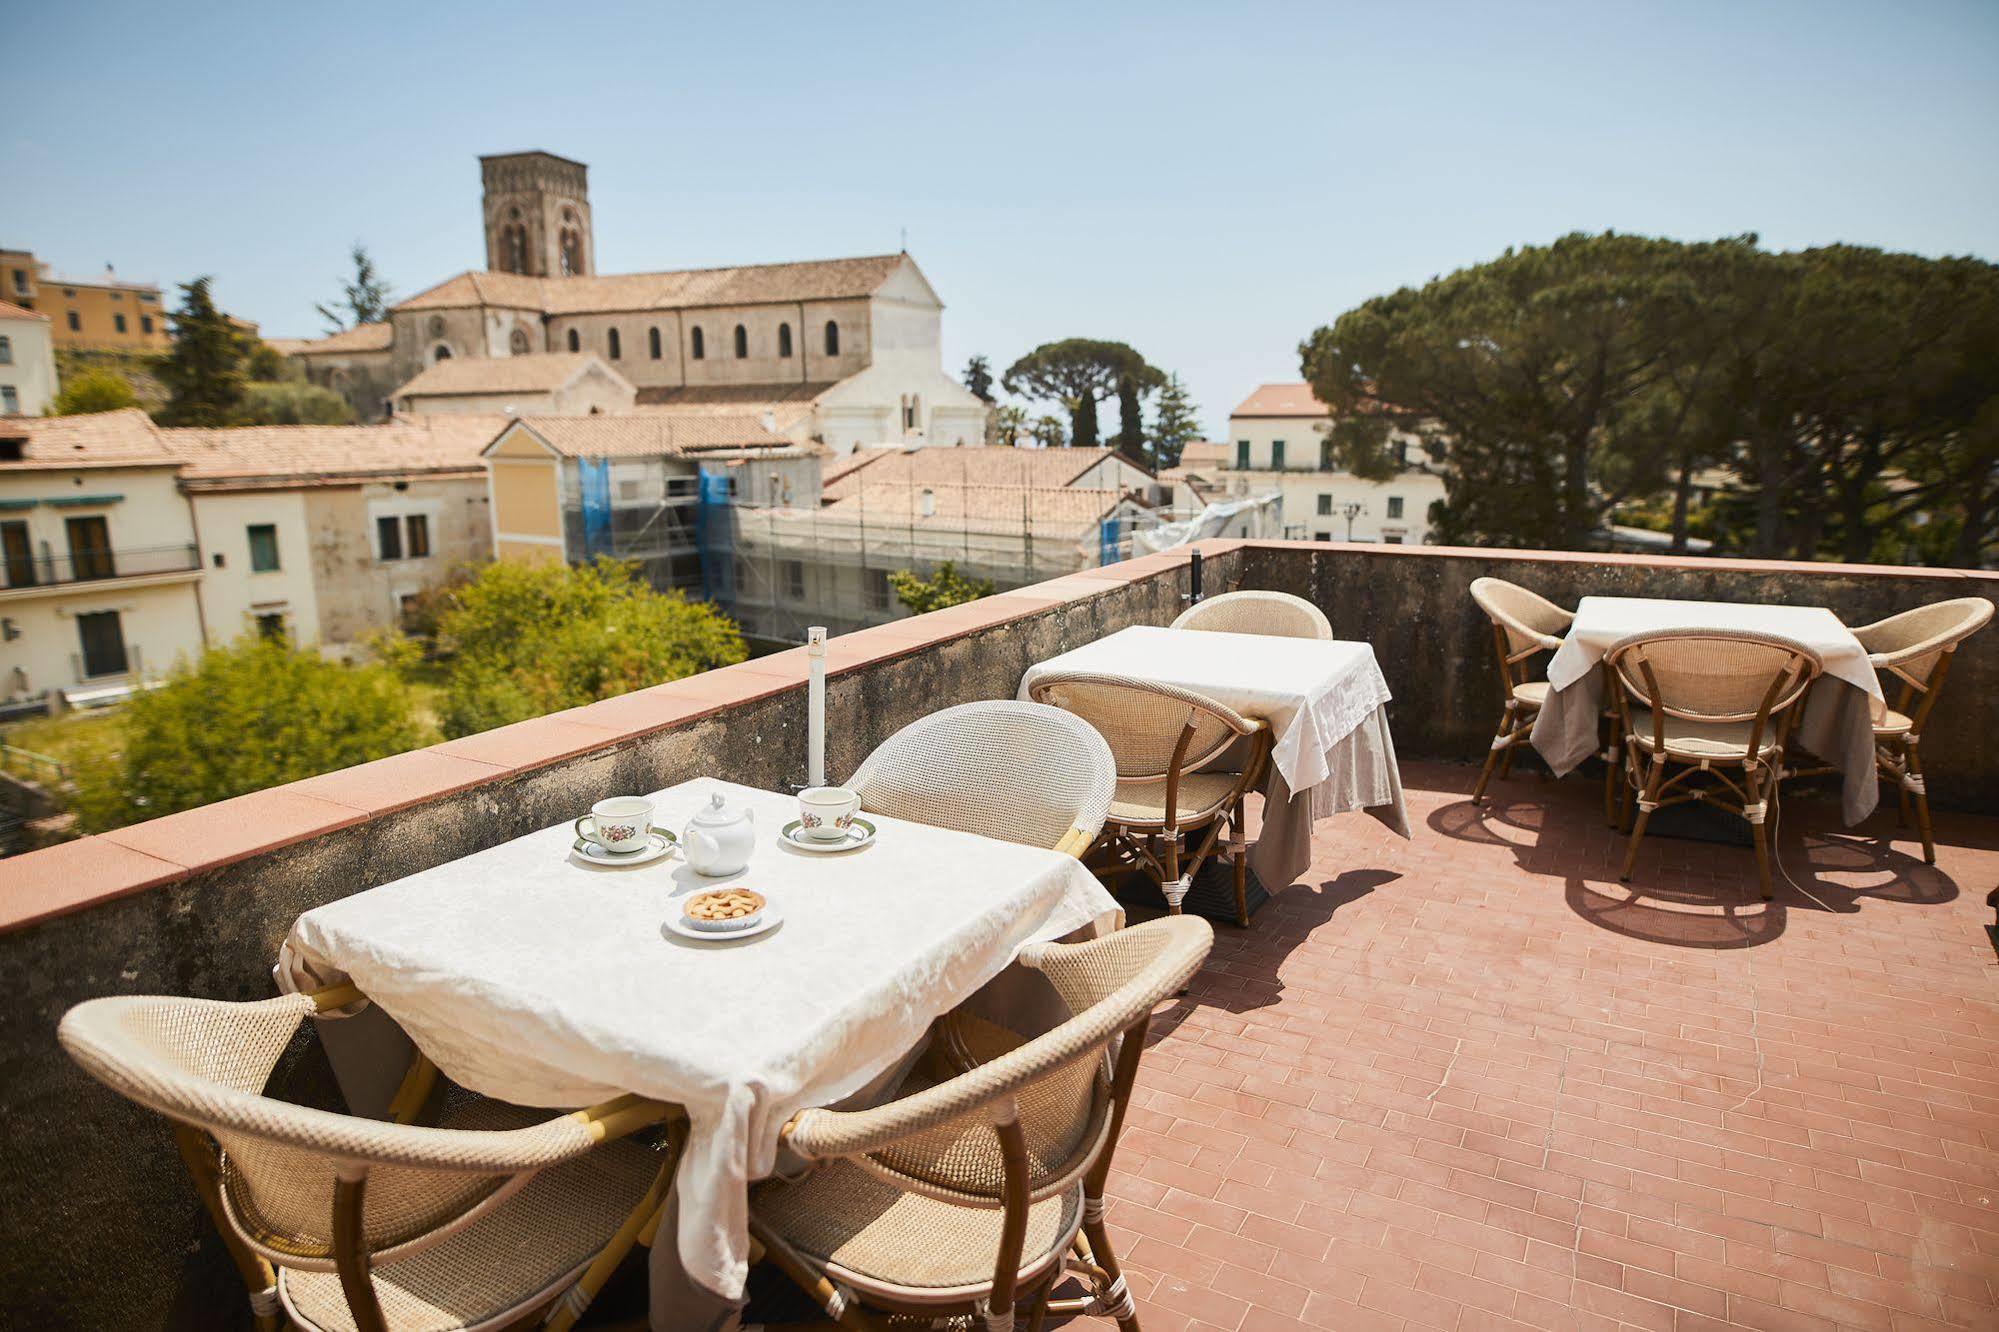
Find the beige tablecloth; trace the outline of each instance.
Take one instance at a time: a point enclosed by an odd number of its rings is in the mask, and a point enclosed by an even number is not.
[[[1309,866],[1311,828],[1315,819],[1362,808],[1406,838],[1411,831],[1385,706],[1392,697],[1369,644],[1133,626],[1030,667],[1019,688],[1022,699],[1041,675],[1073,671],[1117,674],[1198,691],[1272,727],[1273,749],[1259,838],[1248,857],[1260,880],[1273,892],[1293,882]]]
[[[729,1300],[740,1296],[747,1265],[747,1185],[772,1171],[780,1128],[796,1110],[838,1102],[877,1081],[923,1038],[928,1025],[1004,969],[1022,945],[1121,922],[1116,903],[1074,857],[871,815],[881,832],[874,846],[842,855],[809,855],[779,844],[776,833],[797,811],[789,797],[702,778],[659,792],[658,823],[680,830],[716,789],[755,810],[757,848],[746,872],[720,881],[696,877],[677,854],[642,868],[599,868],[575,863],[564,824],[313,910],[296,921],[286,951],[321,972],[345,972],[456,1082],[483,1094],[530,1106],[577,1107],[629,1091],[686,1107],[691,1135],[678,1175],[675,1257],[698,1286]],[[785,922],[762,938],[710,944],[686,940],[663,927],[682,896],[724,882],[761,890]],[[655,1308],[655,1326],[666,1326],[674,1311]]]
[[[1599,751],[1599,719],[1604,701],[1601,662],[1611,645],[1634,633],[1686,628],[1759,631],[1787,636],[1820,653],[1826,673],[1813,688],[1793,742],[1838,767],[1843,778],[1842,815],[1848,826],[1862,821],[1878,801],[1872,726],[1886,708],[1883,693],[1865,649],[1828,608],[1592,596],[1580,600],[1574,621],[1548,666],[1549,695],[1535,722],[1531,742],[1559,777]]]

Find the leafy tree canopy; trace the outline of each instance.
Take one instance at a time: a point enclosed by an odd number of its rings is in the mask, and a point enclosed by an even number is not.
[[[114,411],[136,406],[137,398],[130,382],[122,375],[109,369],[91,368],[79,371],[65,380],[49,407],[49,415],[71,415]]]
[[[159,376],[171,392],[168,404],[157,413],[157,419],[166,426],[224,426],[243,396],[245,347],[243,335],[215,305],[211,291],[212,277],[203,276],[181,286],[182,304],[171,316],[174,336],[168,353],[160,360]]]
[[[122,709],[123,750],[115,763],[78,771],[77,815],[85,830],[101,831],[413,749],[429,741],[409,688],[393,670],[381,665],[346,666],[279,638],[247,633],[229,646],[207,651],[196,661],[179,663],[159,688],[138,692]]]
[[[246,385],[242,399],[230,415],[230,425],[346,425],[355,423],[355,412],[345,398],[325,388],[301,382],[252,382]]]
[[[352,248],[353,276],[343,283],[341,296],[333,302],[314,307],[326,322],[328,334],[336,333],[364,324],[381,322],[386,316],[391,287],[380,276],[364,246],[358,240]]]
[[[743,661],[747,654],[738,627],[708,604],[690,602],[678,593],[660,593],[643,583],[635,566],[602,558],[593,564],[575,567],[553,562],[501,561],[485,567],[451,593],[437,621],[438,647],[452,655],[440,719],[448,736],[462,736]]]
[[[888,580],[899,601],[914,614],[921,614],[977,600],[994,593],[994,585],[990,580],[972,579],[959,573],[954,561],[943,561],[926,580],[909,570],[890,572]]]
[[[1071,414],[1071,443],[1077,447],[1097,447],[1100,443],[1097,425],[1097,403],[1119,392],[1120,381],[1128,381],[1134,393],[1151,391],[1164,377],[1127,344],[1102,340],[1074,338],[1041,345],[1012,364],[1001,378],[1007,392],[1034,401],[1059,403]]]

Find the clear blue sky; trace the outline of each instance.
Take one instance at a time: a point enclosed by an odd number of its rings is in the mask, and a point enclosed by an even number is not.
[[[1036,342],[1073,335],[1122,339],[1189,380],[1210,431],[1257,381],[1297,377],[1296,343],[1364,298],[1569,230],[1610,228],[1694,239],[1754,230],[1779,249],[1841,240],[1932,253],[1999,254],[1999,5],[1984,3],[1377,4],[1036,6],[394,4],[9,5],[10,113],[0,124],[0,243],[29,246],[60,270],[86,274],[113,260],[124,275],[170,282],[212,272],[223,303],[276,335],[318,332],[312,304],[333,294],[358,237],[405,296],[483,260],[476,155],[539,147],[589,162],[600,269],[627,271],[894,251],[902,235],[944,298],[947,369],[982,351],[1000,368]]]

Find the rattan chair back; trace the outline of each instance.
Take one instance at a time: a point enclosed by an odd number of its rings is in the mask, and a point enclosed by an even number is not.
[[[1202,963],[1212,943],[1212,928],[1199,917],[1179,916],[1154,920],[1086,943],[1030,945],[1019,954],[1023,964],[1044,972],[1073,1015],[1061,1025],[955,1077],[876,1108],[854,1111],[806,1110],[787,1125],[786,1140],[807,1158],[850,1157],[900,1188],[964,1205],[993,1208],[1036,1201],[1061,1193],[1084,1175],[1113,1140],[1119,1099],[1129,1094],[1128,1079],[1113,1077],[1110,1055],[1118,1038],[1146,1021],[1155,1006],[1181,989]],[[1001,1127],[1016,1124],[1026,1149],[1010,1173]]]
[[[1530,590],[1499,578],[1481,576],[1470,584],[1470,593],[1475,602],[1505,637],[1508,655],[1524,653],[1537,649],[1555,649],[1575,618],[1573,614]]]
[[[1818,653],[1801,643],[1778,635],[1741,631],[1688,629],[1634,633],[1613,645],[1606,658],[1631,702],[1660,714],[1701,723],[1756,722],[1780,714],[1795,704],[1824,667]]]
[[[1964,597],[1919,607],[1853,630],[1877,669],[1885,669],[1918,688],[1927,689],[1938,665],[1958,644],[1983,627],[1994,617],[1994,603],[1982,597]]]
[[[173,997],[107,997],[81,1003],[65,1016],[57,1034],[66,1051],[92,1076],[128,1099],[212,1136],[222,1147],[222,1197],[229,1223],[253,1249],[283,1266],[332,1271],[336,1246],[331,1223],[336,1182],[343,1170],[365,1167],[368,1179],[363,1244],[380,1261],[422,1248],[476,1218],[524,1183],[537,1169],[583,1154],[595,1142],[588,1129],[569,1116],[510,1131],[432,1128],[365,1119],[281,1101],[262,1094],[272,1071],[316,1005],[308,995],[291,995],[259,1002],[237,1003]]]
[[[1173,621],[1171,628],[1327,640],[1333,639],[1333,631],[1325,614],[1308,600],[1286,593],[1271,591],[1237,591],[1205,599],[1188,608]]]
[[[1219,755],[1241,737],[1254,733],[1255,725],[1223,703],[1193,691],[1115,674],[1074,672],[1039,676],[1029,690],[1035,702],[1052,705],[1085,721],[1108,741],[1120,782],[1164,782],[1173,772],[1193,772]]]
[[[1076,829],[1085,845],[1101,830],[1116,784],[1115,764],[1104,738],[1076,717],[1039,703],[1004,700],[968,703],[941,710],[908,725],[877,747],[849,780],[865,811],[1031,845],[1055,848]]]

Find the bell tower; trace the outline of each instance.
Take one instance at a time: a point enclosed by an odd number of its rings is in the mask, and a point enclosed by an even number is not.
[[[547,277],[584,276],[594,274],[594,240],[587,191],[587,165],[541,151],[481,156],[484,221],[488,270]]]

